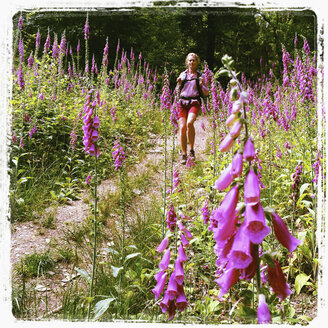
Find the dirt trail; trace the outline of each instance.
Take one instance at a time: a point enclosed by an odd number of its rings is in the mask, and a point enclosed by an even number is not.
[[[52,240],[61,238],[69,223],[81,223],[90,213],[89,206],[89,202],[85,200],[88,196],[88,191],[84,191],[81,196],[81,199],[47,210],[49,216],[53,210],[55,229],[44,228],[38,221],[17,222],[11,225],[11,263],[13,264],[17,262],[26,255],[35,252],[43,252],[49,249]],[[210,127],[210,123],[208,118],[204,116],[199,116],[195,123],[196,138],[195,143],[196,160],[201,161],[206,159],[206,154],[207,140],[209,136]],[[159,165],[163,159],[163,140],[157,136],[153,136],[151,141],[154,146],[147,154],[141,163],[135,164],[129,174],[135,174],[144,169],[147,163],[151,163],[154,165]],[[100,201],[110,192],[115,192],[117,185],[117,179],[114,178],[105,180],[98,186]],[[157,186],[150,186],[147,193],[140,196],[138,200],[139,204],[145,204],[149,199],[149,195],[162,192],[157,183]],[[152,181],[162,181],[162,172],[158,172],[156,177]],[[179,135],[177,135],[175,145],[179,150]],[[173,140],[168,140],[168,149],[170,149]],[[179,165],[180,154],[176,165]]]

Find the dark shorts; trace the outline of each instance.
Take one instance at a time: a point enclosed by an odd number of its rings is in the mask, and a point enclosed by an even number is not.
[[[187,118],[189,113],[193,113],[197,115],[199,115],[198,114],[200,110],[201,109],[200,104],[184,105],[180,105],[182,104],[178,103],[178,118]]]

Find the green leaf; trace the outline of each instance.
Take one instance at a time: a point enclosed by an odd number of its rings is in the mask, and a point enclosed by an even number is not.
[[[114,298],[108,298],[103,300],[102,300],[96,303],[95,306],[94,310],[95,316],[95,320],[102,316],[106,311],[109,307],[109,305],[116,299]]]
[[[272,258],[269,254],[266,254],[262,255],[266,263],[272,268],[274,268],[274,262]]]
[[[115,278],[116,278],[121,270],[123,270],[123,267],[116,267],[112,265],[111,264],[112,273]]]
[[[125,261],[129,260],[130,259],[138,256],[142,254],[139,252],[137,253],[133,253],[126,256]]]
[[[307,275],[303,273],[299,273],[295,279],[295,289],[297,294],[299,294],[302,288],[307,282],[310,277],[310,276]]]
[[[82,269],[75,267],[75,270],[89,283],[91,283],[91,278],[89,274],[83,269]]]
[[[310,183],[306,183],[302,185],[300,189],[300,197],[302,195],[307,188],[309,185],[310,187]]]

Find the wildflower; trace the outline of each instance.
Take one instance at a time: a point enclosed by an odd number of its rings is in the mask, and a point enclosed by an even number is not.
[[[31,139],[37,128],[36,129],[36,125],[34,125],[34,126],[31,130],[29,134],[29,138]]]
[[[235,114],[239,112],[242,107],[242,102],[238,100],[234,102],[232,108],[232,113]]]
[[[155,287],[152,290],[152,291],[155,295],[155,300],[158,299],[160,295],[163,291],[165,287],[166,281],[167,273],[164,273],[160,278],[157,283]]]
[[[48,51],[50,47],[50,38],[49,29],[48,32],[46,40],[44,46],[44,53],[45,55]]]
[[[37,50],[40,46],[41,35],[40,34],[39,29],[38,29],[36,37],[36,45],[35,46]]]
[[[194,157],[192,156],[188,156],[186,164],[186,167],[189,169],[194,166],[196,165],[194,161]]]
[[[219,147],[219,151],[222,152],[226,152],[230,150],[234,142],[234,140],[229,133],[228,133],[221,143],[220,143]]]
[[[20,140],[20,145],[23,149],[24,145],[24,140],[23,136]]]
[[[287,283],[284,275],[280,266],[277,261],[273,259],[274,263],[274,267],[272,268],[271,266],[267,265],[268,279],[269,283],[273,290],[281,300],[285,299],[291,292]]]
[[[12,136],[12,143],[16,143],[18,140],[16,133],[15,132]]]
[[[286,225],[280,217],[280,216],[273,212],[272,217],[273,229],[276,237],[281,244],[285,247],[291,252],[293,252],[296,248],[301,242],[301,241],[292,236],[289,232]]]
[[[33,53],[32,51],[28,59],[28,67],[33,67],[34,62]]]
[[[164,296],[162,300],[159,305],[160,305],[161,309],[163,313],[166,313],[169,307],[170,298],[169,297],[167,291],[166,293],[165,291]]]
[[[233,138],[235,138],[239,136],[242,126],[242,124],[241,120],[239,120],[235,122],[232,127],[230,131],[229,132],[230,136]]]
[[[90,184],[90,181],[92,178],[93,177],[89,174],[86,179],[85,183],[88,184]]]
[[[242,224],[238,230],[234,238],[234,241],[231,248],[230,252],[228,256],[229,260],[229,262],[234,268],[239,269],[244,269],[248,267],[252,261],[253,259],[251,253],[251,243],[249,238],[245,230],[246,230],[244,226]]]
[[[233,176],[231,173],[232,168],[232,164],[231,164],[225,169],[224,169],[220,176],[216,181],[215,183],[215,187],[216,189],[221,191],[225,189],[231,184],[233,180]]]
[[[181,313],[188,305],[188,301],[187,303],[186,297],[184,291],[183,285],[178,285],[178,293],[176,297],[176,306],[180,311]]]
[[[248,138],[245,144],[244,149],[243,156],[245,160],[246,161],[250,161],[254,159],[255,154],[255,150],[254,145],[251,139],[249,138]]]
[[[208,206],[208,201],[207,199],[203,207],[202,208],[202,215],[204,223],[205,224],[207,224],[209,220],[210,216]]]
[[[260,200],[260,191],[259,180],[257,176],[254,171],[253,167],[251,167],[249,172],[246,177],[245,181],[244,192],[245,203],[251,205],[256,205]]]
[[[162,258],[162,259],[159,264],[159,268],[163,270],[166,270],[168,267],[170,260],[170,249],[167,249]]]
[[[249,96],[248,92],[244,91],[243,90],[240,94],[239,101],[242,101],[240,102],[248,104]]]
[[[266,302],[265,297],[263,294],[259,294],[258,299],[258,306],[257,313],[258,323],[260,324],[264,324],[271,323],[272,321],[270,312],[268,306]]]
[[[270,228],[266,224],[265,219],[265,215],[261,204],[260,202],[253,206],[246,203],[245,215],[245,219],[242,225],[245,227],[245,232],[252,243],[256,244],[260,244],[263,240],[270,232]]]
[[[112,156],[115,161],[115,170],[117,170],[122,166],[123,162],[125,159],[125,155],[124,151],[122,147],[119,143],[118,139],[116,139],[114,143],[114,145],[112,149]]]
[[[25,85],[24,76],[23,71],[22,64],[20,64],[19,67],[17,74],[19,86],[20,86],[20,91],[22,91],[24,89]]]
[[[165,238],[164,238],[160,244],[157,249],[158,252],[163,252],[166,248],[168,244],[168,237],[167,237]]]
[[[176,280],[175,277],[175,271],[173,271],[169,279],[168,285],[166,291],[170,300],[174,300],[177,294],[177,289],[178,285]]]
[[[239,152],[237,152],[234,157],[232,161],[232,167],[231,174],[233,177],[234,178],[238,177],[241,175],[243,167],[243,155]]]
[[[189,241],[188,240],[184,234],[181,234],[181,238],[180,236],[183,247],[184,246],[185,246],[189,245]]]
[[[231,114],[226,120],[226,125],[228,128],[232,126],[234,122],[238,119],[238,116],[234,114]]]
[[[228,265],[223,273],[220,277],[215,280],[220,287],[220,292],[218,298],[221,299],[223,295],[227,293],[230,288],[236,283],[239,277],[239,273],[237,269],[233,267],[228,264]]]
[[[257,252],[255,248],[254,244],[251,243],[250,248],[251,246],[251,252],[252,260],[251,262],[246,268],[242,269],[239,270],[240,274],[240,279],[250,281],[254,276],[256,272],[258,260]]]
[[[176,308],[174,300],[169,300],[168,313],[169,314],[168,317],[169,321],[173,320],[174,317],[176,312],[175,310]]]
[[[21,14],[18,21],[18,28],[21,30],[23,27],[23,18]]]
[[[179,260],[181,262],[185,262],[187,259],[186,255],[184,251],[183,245],[181,243],[178,249],[178,253],[177,260]]]
[[[184,279],[184,272],[182,264],[182,262],[181,262],[177,259],[175,262],[175,268],[174,270],[175,274],[175,278],[176,282],[180,285],[183,283]]]
[[[174,208],[173,204],[171,203],[170,202],[169,208],[167,214],[167,228],[172,232],[173,232],[176,226],[177,218]]]
[[[84,29],[85,40],[89,39],[89,31],[90,29],[88,19],[88,14],[87,16]]]

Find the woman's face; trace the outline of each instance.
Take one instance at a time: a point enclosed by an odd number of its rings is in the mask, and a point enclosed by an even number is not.
[[[189,69],[194,70],[197,68],[197,60],[195,56],[191,55],[189,57],[188,55],[187,61],[187,65]]]

